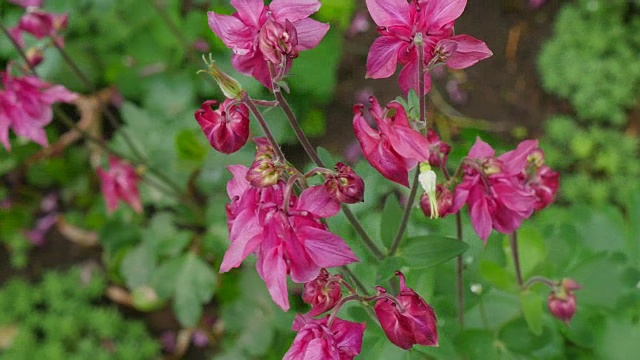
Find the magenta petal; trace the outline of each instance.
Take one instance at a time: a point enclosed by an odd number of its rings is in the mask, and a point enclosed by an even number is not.
[[[48,141],[45,130],[43,128],[39,127],[37,123],[33,123],[31,118],[26,121],[20,122],[14,122],[13,126],[14,134],[27,138],[44,147],[48,147]],[[32,122],[27,124],[27,121]]]
[[[295,207],[300,210],[305,210],[321,218],[327,218],[336,215],[340,210],[340,204],[332,198],[323,185],[318,185],[309,188],[303,191]]]
[[[491,146],[485,142],[480,139],[481,138],[477,136],[476,141],[470,150],[468,156],[470,158],[475,158],[477,159],[482,158],[489,157],[493,156],[495,152]]]
[[[225,45],[233,50],[234,54],[245,55],[249,53],[252,49],[254,37],[250,28],[239,19],[237,17],[225,15],[220,15],[210,11],[208,14],[208,24],[212,31],[222,40]]]
[[[287,266],[281,252],[281,248],[277,246],[262,254],[262,269],[258,273],[264,280],[273,301],[284,311],[288,311],[290,306],[289,305],[287,285]]]
[[[400,155],[406,158],[413,159],[419,162],[427,162],[429,158],[429,143],[426,137],[411,128],[395,128],[395,134],[389,138],[395,151]]]
[[[260,28],[260,18],[264,9],[264,4],[263,0],[231,0],[230,2],[233,7],[238,10],[237,15],[246,25],[251,26],[255,28]]]
[[[246,75],[252,76],[266,87],[270,89],[271,87],[271,79],[267,63],[264,59],[262,52],[257,49],[251,56],[247,55],[244,56],[236,54],[232,55],[232,64],[236,70]]]
[[[470,207],[470,214],[472,225],[475,231],[478,235],[485,243],[491,232],[492,228],[492,222],[487,203],[485,199],[480,199],[472,203]]]
[[[371,16],[375,23],[380,26],[391,26],[401,24],[411,27],[410,20],[410,4],[405,0],[366,0],[366,5]]]
[[[9,127],[11,126],[10,119],[7,117],[0,110],[0,141],[4,146],[7,151],[11,151],[11,147],[9,139]]]
[[[525,140],[520,143],[514,150],[507,152],[497,158],[503,163],[503,171],[510,174],[517,174],[525,169],[527,163],[527,159],[538,146],[538,140]]]
[[[429,27],[432,29],[439,29],[460,17],[466,6],[467,0],[431,0],[426,2],[426,8],[423,9],[429,18]]]
[[[404,67],[401,71],[399,75],[399,85],[404,95],[408,94],[409,90],[413,89],[418,94],[418,77],[417,79],[418,65],[417,58],[409,62]],[[431,87],[431,82],[430,73],[426,72],[424,76],[424,93],[426,94],[430,91]]]
[[[227,184],[227,193],[230,199],[241,196],[250,186],[248,180],[247,182],[246,177],[248,170],[247,166],[241,165],[231,165],[227,166],[227,170],[234,176]]]
[[[327,268],[340,266],[359,261],[359,260],[347,245],[342,238],[325,230],[307,226],[303,226],[296,229],[297,235],[304,240],[304,245],[309,255],[318,266]]]
[[[274,0],[270,3],[269,8],[272,12],[276,20],[284,23],[285,19],[291,22],[295,22],[299,20],[307,18],[311,15],[319,10],[321,6],[320,2],[316,0]]]
[[[234,221],[231,236],[230,234],[231,243],[224,256],[220,268],[220,272],[223,273],[239,266],[248,255],[255,250],[262,240],[262,229],[255,219],[255,213],[249,210],[245,210],[238,215]]]
[[[396,71],[398,54],[399,50],[407,43],[390,36],[381,36],[376,39],[369,50],[366,66],[366,77],[369,78],[377,79],[390,77]]]
[[[102,169],[100,168],[96,171],[101,180],[101,190],[105,199],[105,202],[107,207],[108,213],[112,213],[117,209],[118,205],[118,198],[116,192],[115,182],[111,175]]]
[[[316,47],[327,33],[330,27],[330,25],[306,18],[293,23],[296,29],[298,42],[297,48],[299,51],[311,49]]]
[[[439,42],[437,47],[441,45],[441,43],[453,42],[457,45],[454,52],[446,58],[445,62],[450,68],[457,69],[463,69],[473,65],[479,61],[494,55],[484,42],[468,35],[457,35]]]

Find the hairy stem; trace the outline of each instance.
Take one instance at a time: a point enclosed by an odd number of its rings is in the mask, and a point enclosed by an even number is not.
[[[515,271],[518,284],[521,288],[523,286],[523,282],[520,265],[517,241],[517,230],[509,235],[510,246],[511,248]]]
[[[417,74],[418,78],[419,117],[419,123],[424,125],[425,137],[428,131],[428,125],[426,121],[425,96],[424,87],[424,75],[427,70],[424,63],[424,45],[421,38],[415,42],[418,54],[418,70]],[[413,206],[419,185],[418,177],[419,175],[419,168],[417,168],[414,177],[411,187],[411,190],[405,206],[401,222],[391,247],[388,252],[388,255],[391,256],[396,252],[404,235]]]

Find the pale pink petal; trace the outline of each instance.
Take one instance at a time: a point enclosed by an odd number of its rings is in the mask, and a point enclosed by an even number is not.
[[[224,256],[220,268],[220,272],[226,272],[233,268],[238,267],[247,256],[256,249],[262,239],[261,235],[264,230],[259,225],[254,212],[250,210],[244,210],[235,218],[230,236],[231,243]]]
[[[287,285],[287,266],[281,252],[281,247],[277,246],[263,253],[262,268],[258,272],[263,279],[274,302],[285,312],[289,310],[289,305]]]
[[[366,5],[371,16],[375,23],[380,26],[390,26],[402,24],[411,27],[410,20],[411,22],[410,13],[410,4],[405,0],[366,0]]]
[[[238,11],[237,15],[247,26],[251,26],[257,29],[259,29],[261,25],[260,22],[260,18],[264,9],[264,4],[263,0],[231,0],[231,5]]]
[[[426,3],[426,7],[422,9],[429,19],[429,27],[432,29],[439,29],[460,17],[466,6],[467,0],[431,0]]]
[[[322,23],[312,19],[306,18],[293,23],[296,29],[298,42],[297,49],[301,51],[311,49],[316,47],[329,30],[330,26],[329,24]]]
[[[301,210],[305,210],[321,218],[327,218],[336,215],[340,210],[340,204],[332,198],[323,185],[318,185],[306,189],[302,193],[296,206],[297,209]]]
[[[451,47],[451,45],[456,44],[455,49],[450,55],[445,58],[446,65],[454,69],[463,69],[473,65],[479,61],[494,55],[484,42],[468,35],[458,35],[447,39],[442,40],[436,45],[436,49],[441,46],[447,47]]]
[[[517,174],[524,170],[527,164],[527,159],[538,146],[538,140],[525,140],[520,143],[514,150],[507,152],[497,158],[503,163],[503,171],[509,174]]]
[[[36,143],[44,147],[48,147],[48,141],[45,130],[36,123],[31,120],[33,119],[24,119],[24,121],[13,122],[13,130],[16,135],[24,137],[30,139]]]
[[[359,261],[359,260],[347,245],[342,238],[325,230],[308,226],[304,226],[296,229],[297,234],[299,238],[304,239],[304,245],[309,255],[318,266],[327,268],[340,266]]]
[[[469,152],[468,157],[474,159],[472,158],[478,159],[488,157],[492,157],[495,152],[491,146],[485,142],[480,139],[478,136],[475,143],[472,147]]]
[[[70,91],[63,86],[59,85],[55,85],[43,91],[41,97],[42,101],[48,104],[52,104],[58,102],[64,102],[68,103],[72,102],[78,98],[78,94]]]
[[[104,197],[107,208],[108,213],[112,213],[117,209],[118,205],[118,198],[116,192],[115,182],[113,178],[110,174],[99,168],[97,171],[98,175],[101,180],[101,190]]]
[[[407,43],[390,36],[381,36],[376,39],[369,50],[366,66],[366,77],[369,78],[377,79],[390,77],[396,71],[397,63],[398,53]]]
[[[274,0],[270,3],[269,8],[277,21],[284,23],[284,20],[288,20],[292,22],[307,18],[311,15],[319,10],[321,6],[320,2],[316,0]]]
[[[233,50],[234,54],[241,55],[245,55],[252,51],[254,43],[254,35],[250,28],[237,17],[225,15],[220,15],[210,11],[208,14],[208,24],[212,31],[222,40],[225,45]]]

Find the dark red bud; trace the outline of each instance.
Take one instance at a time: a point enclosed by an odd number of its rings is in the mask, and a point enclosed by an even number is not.
[[[324,183],[325,188],[332,198],[338,202],[343,203],[351,204],[364,201],[364,183],[361,177],[356,174],[349,166],[339,161],[335,166],[336,173],[334,174],[328,175]]]
[[[453,196],[452,192],[441,184],[437,184],[436,187],[436,198],[438,210],[438,217],[443,217],[449,215],[453,202]],[[420,199],[420,205],[423,212],[427,217],[432,217],[431,210],[429,195],[425,192]]]
[[[309,282],[305,283],[304,290],[302,297],[304,302],[311,305],[312,309],[307,315],[313,317],[328,311],[334,308],[336,304],[340,301],[342,297],[340,279],[339,275],[333,276],[330,275],[327,270],[323,268],[317,278]]]
[[[215,111],[211,107],[217,105],[217,101],[213,100],[209,100],[204,102],[201,109],[196,110],[195,117],[212,147],[222,153],[229,154],[239,150],[247,141],[249,134],[249,112],[247,107],[243,104],[239,104],[230,99],[226,99]]]

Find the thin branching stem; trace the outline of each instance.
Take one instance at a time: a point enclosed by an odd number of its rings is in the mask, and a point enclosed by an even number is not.
[[[521,272],[519,257],[517,239],[517,230],[509,235],[510,246],[511,248],[513,261],[517,280],[519,286],[522,287],[523,285],[523,280]]]

